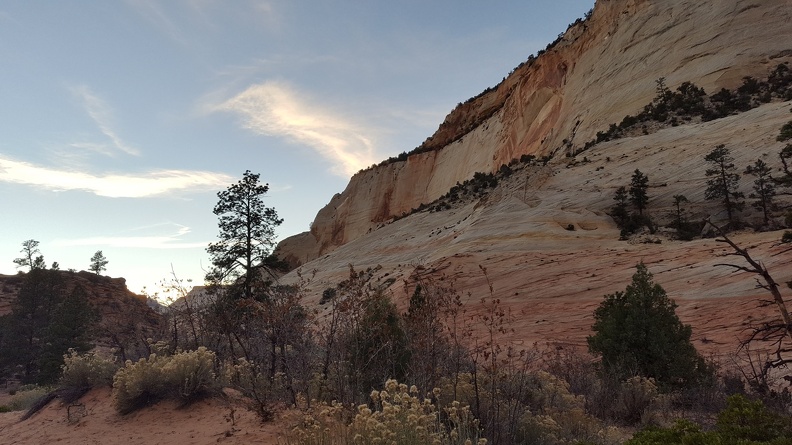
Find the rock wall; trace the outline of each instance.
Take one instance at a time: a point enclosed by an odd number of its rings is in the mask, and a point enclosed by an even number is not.
[[[503,164],[524,154],[562,156],[568,151],[580,147],[612,123],[618,123],[626,115],[636,113],[655,96],[656,80],[662,77],[672,90],[685,81],[692,81],[710,93],[724,87],[733,88],[746,76],[763,77],[770,68],[792,56],[792,8],[787,0],[727,0],[715,2],[701,2],[697,0],[598,0],[590,18],[571,26],[556,44],[537,58],[519,67],[496,88],[454,109],[436,131],[421,147],[428,151],[410,156],[406,161],[392,163],[363,171],[353,176],[348,186],[317,214],[310,231],[284,240],[277,249],[278,255],[295,266],[319,257],[380,227],[423,203],[428,203],[441,196],[457,183],[472,177],[475,172],[493,172]]]

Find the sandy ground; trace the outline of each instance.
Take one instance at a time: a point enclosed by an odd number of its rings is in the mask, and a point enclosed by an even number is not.
[[[56,400],[28,420],[18,421],[23,412],[0,413],[0,442],[4,445],[28,444],[33,445],[54,443],[66,445],[165,444],[272,444],[285,443],[283,436],[283,422],[261,423],[253,412],[247,410],[241,400],[233,398],[204,400],[185,408],[178,407],[175,403],[167,401],[125,416],[116,413],[111,404],[110,388],[94,389],[76,403],[66,406]]]

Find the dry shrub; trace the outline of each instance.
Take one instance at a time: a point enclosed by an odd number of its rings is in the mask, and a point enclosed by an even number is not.
[[[89,388],[101,386],[112,386],[113,382],[113,377],[119,367],[115,361],[101,357],[93,353],[79,355],[76,350],[70,349],[68,353],[64,355],[64,363],[62,366],[62,373],[59,383],[59,388]]]
[[[241,392],[251,400],[251,407],[263,421],[267,421],[272,420],[274,414],[272,405],[277,398],[278,389],[282,387],[282,374],[276,373],[275,378],[271,379],[262,373],[259,367],[244,358],[239,358],[236,364],[226,364],[224,371],[225,382]]]
[[[143,358],[136,362],[127,361],[114,377],[113,386],[113,396],[116,409],[123,415],[166,398],[173,398],[186,404],[215,390],[218,386],[214,371],[215,354],[202,346],[194,351],[179,352],[171,356],[152,353],[148,359]]]
[[[11,411],[18,411],[27,410],[34,406],[39,400],[47,396],[51,392],[51,388],[44,387],[40,387],[37,385],[26,385],[19,388],[19,389],[9,402],[8,407]]]
[[[363,444],[388,443],[409,445],[414,444],[463,445],[471,444],[484,445],[488,442],[480,436],[480,428],[467,407],[455,401],[442,410],[438,410],[434,403],[426,398],[419,400],[417,387],[410,388],[393,380],[387,380],[384,391],[373,391],[371,395],[373,410],[367,405],[360,405],[350,424],[344,420],[345,411],[342,406],[335,402],[323,405],[306,413],[298,426],[294,428],[289,442],[303,445],[326,444]]]
[[[617,418],[629,424],[641,423],[646,424],[653,421],[653,413],[661,401],[659,397],[659,391],[654,379],[637,376],[628,379],[621,384],[621,388],[615,401],[616,414]]]
[[[608,428],[585,411],[585,398],[571,393],[567,381],[545,371],[538,371],[529,375],[525,401],[525,410],[519,419],[517,429],[518,443],[528,443],[552,445],[572,444],[584,441],[588,443],[609,444],[618,442],[616,431],[612,428]]]

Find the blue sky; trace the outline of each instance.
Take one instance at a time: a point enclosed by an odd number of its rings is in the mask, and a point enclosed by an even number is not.
[[[109,261],[106,275],[126,278],[131,291],[139,293],[145,285],[150,292],[174,270],[180,278],[201,282],[209,261],[204,247],[217,238],[217,219],[212,212],[217,192],[237,181],[248,168],[271,186],[265,201],[286,221],[277,230],[279,239],[307,230],[317,211],[336,193],[342,192],[353,172],[419,145],[457,104],[500,82],[514,67],[545,46],[593,6],[593,0],[479,1],[425,1],[109,0],[11,1],[0,3],[0,129],[0,200],[1,206],[0,273],[13,275],[22,240],[36,239],[48,265],[57,260],[62,268],[87,269],[92,253],[101,249]]]

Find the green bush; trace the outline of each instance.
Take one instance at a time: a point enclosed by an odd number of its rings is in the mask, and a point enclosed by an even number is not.
[[[718,433],[731,441],[740,440],[765,442],[780,439],[792,439],[792,420],[787,416],[775,413],[767,409],[761,401],[752,401],[741,395],[734,395],[728,398],[728,406],[718,416],[716,424]]]
[[[627,445],[720,445],[724,443],[716,434],[712,433],[702,432],[700,427],[694,423],[686,420],[679,420],[671,428],[664,428],[650,427],[635,434],[633,438],[624,443]]]
[[[215,354],[204,347],[200,347],[194,351],[179,352],[171,356],[152,353],[148,359],[144,358],[136,362],[127,361],[124,367],[115,374],[113,382],[113,397],[116,408],[122,415],[167,398],[175,399],[184,403],[188,403],[216,389],[218,385],[214,372]]]
[[[728,406],[718,414],[715,431],[703,432],[698,425],[686,420],[679,420],[671,428],[663,428],[651,427],[637,433],[624,445],[760,445],[764,444],[781,445],[787,445],[792,444],[792,421],[788,416],[770,411],[759,401],[751,401],[740,395],[735,395],[728,398]]]
[[[621,380],[636,375],[654,379],[661,387],[683,387],[711,380],[713,372],[690,342],[691,326],[682,324],[675,312],[677,306],[666,294],[663,288],[654,282],[645,265],[641,263],[625,291],[607,295],[594,314],[595,322],[592,328],[595,334],[587,338],[590,352],[602,357],[602,365],[607,373]]]

